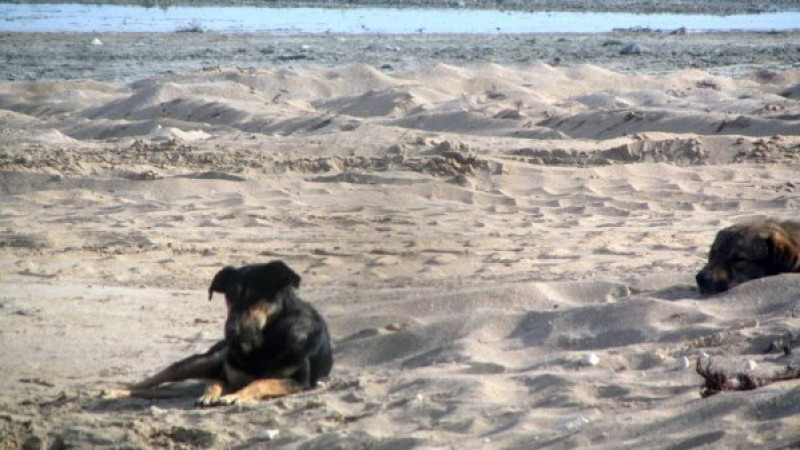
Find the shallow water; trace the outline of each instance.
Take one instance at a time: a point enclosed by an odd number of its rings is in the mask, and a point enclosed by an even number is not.
[[[793,29],[800,27],[800,12],[786,12],[724,16],[665,14],[591,13],[569,12],[511,12],[474,10],[367,8],[340,9],[312,8],[218,7],[181,6],[162,8],[136,6],[61,4],[0,4],[0,32],[171,32],[193,28],[220,32],[345,33],[490,33],[605,32],[617,28],[643,27],[668,30],[684,27],[693,31],[742,30],[760,31]]]

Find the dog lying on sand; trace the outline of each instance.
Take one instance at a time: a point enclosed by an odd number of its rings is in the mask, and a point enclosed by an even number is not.
[[[159,395],[158,385],[190,379],[208,380],[205,392],[195,403],[199,406],[229,405],[247,401],[279,397],[315,387],[319,379],[328,375],[333,366],[332,349],[327,324],[315,309],[296,295],[301,278],[281,260],[267,263],[248,265],[239,268],[225,267],[216,274],[209,288],[209,300],[215,292],[224,293],[228,312],[225,327],[225,338],[214,345],[205,353],[191,356],[176,362],[149,378],[123,389],[105,392],[105,398],[143,397],[150,398],[172,395]]]
[[[701,294],[713,294],[722,292],[747,281],[767,276],[790,272],[800,272],[800,222],[767,219],[734,225],[719,231],[711,247],[707,264],[695,277]]]

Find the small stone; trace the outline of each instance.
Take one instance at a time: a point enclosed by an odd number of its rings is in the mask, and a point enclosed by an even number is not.
[[[388,325],[385,326],[385,330],[394,332],[401,331],[409,327],[411,325],[410,324],[406,322],[401,322],[403,323],[392,323]]]
[[[445,140],[436,146],[435,150],[441,153],[454,151],[453,144],[449,141]]]
[[[256,437],[260,439],[271,440],[269,441],[276,439],[280,433],[278,429],[266,429],[257,435]]]
[[[758,365],[755,361],[751,359],[752,360],[748,360],[746,364],[746,368],[748,371],[752,371],[756,369],[758,366]]]
[[[644,53],[647,53],[647,49],[643,46],[636,43],[632,43],[623,47],[619,52],[620,55],[640,55]]]
[[[392,144],[387,150],[388,153],[393,154],[403,154],[404,150],[402,146],[398,144]]]
[[[590,423],[590,419],[583,416],[576,417],[578,418],[563,421],[557,424],[555,428],[558,431],[573,431],[578,429]]]
[[[46,448],[43,441],[41,437],[34,435],[27,438],[21,448],[24,450],[40,450]]]
[[[585,365],[591,366],[595,366],[600,363],[600,359],[598,355],[594,353],[590,353],[590,354],[585,355],[582,360],[582,363]]]

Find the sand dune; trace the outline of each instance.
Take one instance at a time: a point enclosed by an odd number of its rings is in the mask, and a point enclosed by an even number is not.
[[[800,202],[800,109],[795,94],[800,71],[752,72],[735,78],[689,69],[662,75],[623,73],[592,65],[459,66],[437,65],[387,73],[368,65],[317,68],[199,71],[156,75],[129,84],[65,81],[0,84],[0,349],[0,429],[5,447],[30,446],[228,447],[282,445],[292,448],[697,448],[788,448],[800,444],[800,385],[794,381],[701,400],[694,360],[709,357],[722,369],[768,374],[798,362],[797,356],[765,351],[772,342],[797,335],[800,276],[784,275],[750,282],[716,297],[700,298],[692,280],[717,229],[748,217],[796,218]],[[108,401],[96,398],[100,390],[136,380],[179,357],[204,350],[220,336],[224,305],[206,300],[206,284],[222,265],[283,259],[305,277],[300,293],[327,316],[335,339],[336,367],[324,388],[285,399],[218,409],[193,409],[193,399]]]

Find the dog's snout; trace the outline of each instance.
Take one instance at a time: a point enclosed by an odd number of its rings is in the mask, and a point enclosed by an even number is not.
[[[233,309],[230,313],[225,325],[225,337],[227,342],[231,345],[236,346],[246,353],[250,352],[253,348],[258,348],[263,342],[262,332],[267,322],[266,316],[259,310],[245,310]]]
[[[709,286],[712,282],[712,277],[710,273],[706,268],[698,272],[695,278],[698,286],[702,291],[704,287]]]
[[[697,273],[695,279],[701,294],[713,294],[725,291],[729,288],[727,279],[723,277],[715,276],[714,271],[707,267]]]

